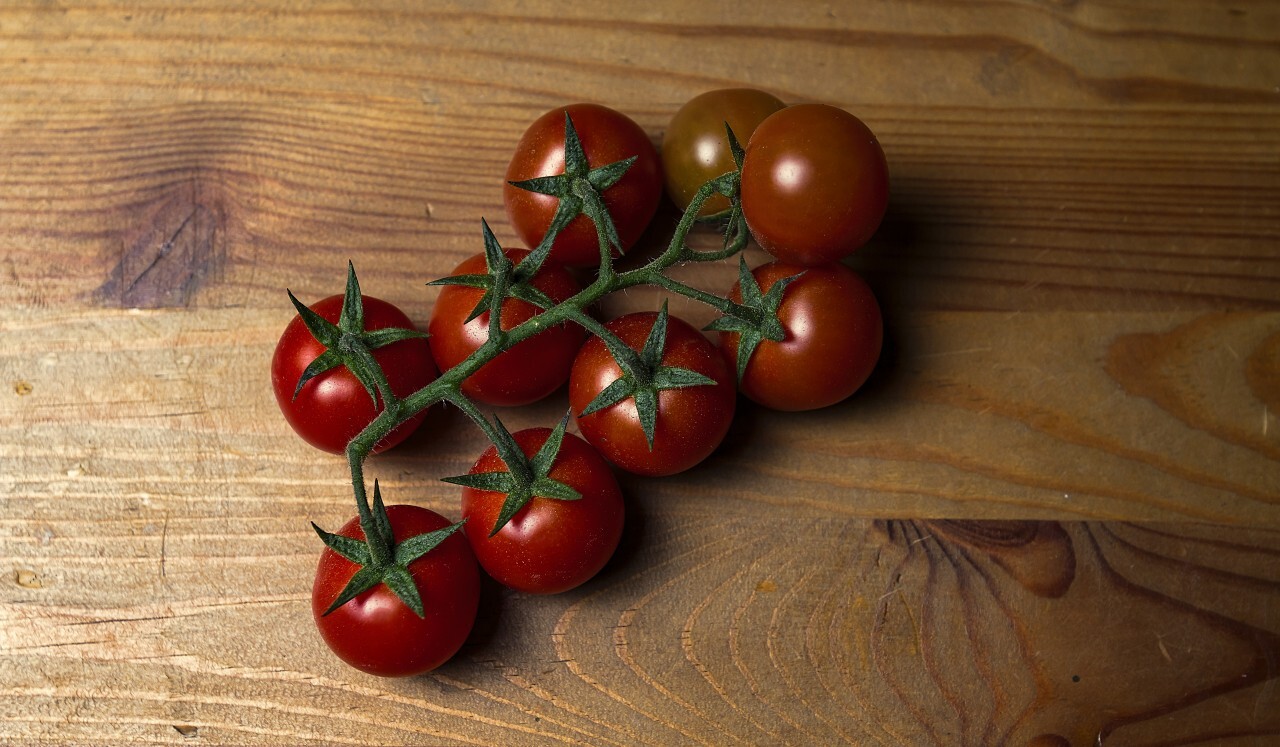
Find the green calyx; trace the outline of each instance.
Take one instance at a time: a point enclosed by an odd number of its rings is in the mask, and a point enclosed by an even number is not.
[[[338,324],[331,323],[302,303],[289,291],[289,298],[309,331],[327,349],[302,372],[293,394],[294,399],[309,380],[340,365],[344,366],[360,381],[376,407],[380,394],[385,404],[395,400],[381,368],[373,358],[371,351],[406,339],[425,339],[428,335],[412,329],[386,328],[370,331],[365,331],[363,301],[354,266],[349,261],[347,282]]]
[[[495,415],[491,430],[499,457],[506,465],[508,470],[472,474],[443,478],[444,482],[479,490],[501,493],[506,495],[497,520],[489,535],[494,536],[526,505],[536,496],[557,500],[579,500],[582,494],[570,486],[549,477],[562,445],[568,421],[567,412],[531,460],[522,451],[511,434]]]
[[[559,204],[546,235],[533,254],[545,258],[557,234],[579,215],[584,214],[596,225],[602,247],[602,270],[608,263],[608,248],[621,254],[624,249],[601,195],[620,180],[635,161],[634,157],[595,168],[590,167],[571,119],[566,110],[565,115],[565,171],[561,174],[511,182],[512,186],[528,191],[558,197]]]
[[[507,257],[488,224],[482,220],[482,229],[487,273],[449,276],[427,283],[428,286],[460,285],[481,289],[483,294],[465,321],[469,323],[487,311],[492,325],[494,319],[500,319],[502,302],[508,297],[524,301],[545,310],[555,305],[555,301],[533,285],[532,280],[543,263],[550,248],[550,243],[546,244],[547,251],[531,253],[515,264]]]
[[[580,413],[584,417],[630,398],[634,399],[638,416],[650,450],[653,446],[658,404],[658,393],[663,390],[716,384],[715,380],[692,370],[662,364],[669,318],[665,301],[639,354],[606,328],[597,325],[593,330],[613,356],[622,371],[622,375],[598,394]]]
[[[780,342],[786,338],[786,330],[777,316],[787,287],[804,273],[780,279],[773,284],[767,293],[763,293],[743,258],[739,260],[739,287],[743,303],[735,306],[733,311],[711,322],[704,329],[738,333],[737,360],[737,380],[741,383],[750,359],[761,342],[765,340]]]
[[[380,583],[384,584],[420,618],[424,617],[424,606],[416,584],[408,568],[411,563],[429,553],[449,536],[463,526],[464,520],[436,531],[414,536],[399,543],[395,542],[378,484],[375,479],[373,505],[371,510],[366,502],[361,506],[360,524],[366,538],[361,540],[327,532],[312,522],[312,527],[327,547],[360,567],[323,615],[327,615],[347,602]]]

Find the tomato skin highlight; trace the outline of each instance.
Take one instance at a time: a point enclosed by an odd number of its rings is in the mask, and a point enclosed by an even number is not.
[[[294,391],[303,371],[326,350],[306,327],[300,316],[295,316],[286,327],[276,347],[271,364],[271,375],[274,394],[285,419],[299,436],[315,447],[331,453],[342,454],[349,442],[382,411],[381,403],[376,406],[364,387],[345,366],[338,366],[309,380],[294,398]],[[382,368],[395,395],[403,397],[427,385],[438,376],[427,340],[410,338],[373,350],[373,356]],[[411,320],[391,303],[365,295],[363,302],[366,331],[393,327],[415,329]],[[375,445],[373,453],[384,451],[402,442],[418,428],[425,416],[424,411],[403,423]],[[343,295],[333,295],[309,306],[326,320],[336,323],[341,314]]]
[[[763,340],[757,347],[739,384],[742,393],[757,403],[776,410],[791,411],[813,410],[835,404],[852,395],[868,379],[880,355],[883,338],[882,313],[871,289],[859,275],[839,262],[809,267],[777,261],[755,268],[752,272],[763,294],[780,279],[804,273],[787,287],[777,314],[787,334],[782,341]],[[720,332],[719,345],[729,365],[736,371],[738,332]],[[728,296],[737,303],[741,301],[740,286],[736,283]]]
[[[716,384],[658,391],[658,406],[652,451],[648,444],[632,397],[583,417],[580,413],[596,396],[623,375],[621,369],[599,337],[590,337],[579,352],[570,375],[569,400],[580,431],[589,443],[613,464],[631,473],[649,476],[666,476],[685,471],[707,458],[722,442],[732,422],[736,404],[736,391],[733,373],[708,339],[684,320],[670,316],[662,365],[689,369],[715,380]],[[610,321],[606,327],[634,350],[641,351],[658,314],[654,312],[636,312]]]
[[[662,195],[661,165],[657,151],[644,130],[626,115],[604,106],[583,103],[556,108],[541,116],[530,125],[520,139],[507,169],[503,195],[509,222],[529,248],[537,247],[546,234],[559,203],[557,197],[527,191],[513,186],[509,182],[562,174],[565,169],[564,142],[564,122],[566,111],[571,118],[590,167],[595,168],[636,156],[637,160],[618,182],[603,192],[602,196],[614,222],[624,252],[636,243],[655,214]],[[595,225],[584,215],[579,215],[556,238],[551,253],[552,259],[570,267],[594,267],[599,265],[600,251]]]
[[[312,608],[315,625],[329,648],[350,666],[370,674],[386,677],[412,676],[433,670],[448,660],[463,646],[474,624],[479,604],[480,576],[474,556],[461,532],[453,533],[431,551],[408,565],[423,602],[424,618],[420,618],[383,584],[374,586],[326,615],[324,611],[338,596],[359,567],[327,547],[321,553],[312,589]],[[417,506],[391,505],[386,508],[396,542],[450,526],[451,522],[434,512]],[[336,533],[358,539],[365,538],[357,517],[352,519]]]
[[[801,104],[784,108],[761,122],[746,146],[741,178],[742,210],[750,231],[760,246],[779,260],[808,265],[837,261],[853,253],[871,238],[882,220],[888,204],[889,178],[884,152],[874,134],[860,119],[841,109],[823,104]]]
[[[710,90],[689,100],[675,113],[663,135],[661,152],[666,191],[673,203],[682,211],[686,209],[697,191],[704,183],[736,169],[724,127],[727,122],[740,144],[746,145],[759,123],[785,106],[781,100],[766,92],[748,88]],[[716,194],[709,198],[699,211],[698,216],[707,216],[729,210],[729,198]]]
[[[586,336],[586,331],[576,324],[567,323],[552,327],[506,350],[463,381],[461,391],[470,398],[494,406],[519,406],[541,400],[559,389],[567,380],[573,359]],[[440,370],[447,371],[460,363],[488,340],[490,315],[487,311],[470,321],[465,320],[485,293],[482,289],[466,286],[443,286],[434,305],[428,328],[431,353]],[[581,291],[581,285],[567,269],[555,263],[543,263],[532,284],[558,303]],[[502,329],[509,330],[542,312],[540,308],[521,300],[509,297],[502,304]],[[485,255],[481,253],[469,258],[455,268],[451,275],[486,273]],[[505,249],[505,254],[516,264],[531,252],[520,249]]]
[[[481,566],[492,578],[511,589],[534,594],[554,594],[573,589],[594,577],[612,556],[622,537],[625,513],[623,496],[609,464],[581,438],[566,433],[549,477],[576,489],[582,497],[576,500],[559,500],[535,496],[495,535],[490,538],[506,496],[501,493],[468,488],[462,489],[462,515],[468,520],[463,530]],[[524,454],[532,459],[551,433],[549,428],[532,428],[512,434]],[[494,447],[487,449],[472,467],[471,473],[508,471]]]

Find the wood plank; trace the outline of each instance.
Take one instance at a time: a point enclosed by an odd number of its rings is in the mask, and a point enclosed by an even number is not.
[[[1274,103],[1277,11],[1270,3],[1184,0],[1153,6],[1113,2],[963,2],[932,0],[882,4],[866,9],[813,2],[771,4],[651,2],[640,8],[594,4],[453,3],[431,8],[402,0],[389,0],[358,9],[301,1],[285,12],[248,0],[232,3],[203,0],[180,6],[121,7],[90,2],[53,11],[37,6],[9,6],[1,19],[9,40],[4,59],[16,68],[10,82],[16,96],[40,101],[52,90],[83,100],[160,100],[399,99],[431,103],[464,101],[511,102],[536,98],[549,107],[577,94],[606,94],[620,104],[678,103],[705,89],[751,78],[791,98],[970,106],[1198,102]],[[88,61],[89,55],[109,66],[110,75]]]
[[[487,591],[480,626],[457,660],[423,678],[383,680],[354,673],[328,654],[308,623],[306,576],[314,557],[305,529],[260,525],[254,542],[273,541],[277,555],[240,546],[211,549],[218,522],[172,517],[164,530],[135,525],[135,537],[111,537],[116,558],[60,535],[47,541],[50,564],[5,592],[0,629],[0,726],[10,744],[52,741],[170,743],[186,728],[204,744],[561,743],[619,744],[1017,744],[1166,743],[1242,743],[1280,734],[1275,658],[1280,652],[1280,533],[1187,524],[921,521],[736,516],[710,520],[704,511],[670,507],[658,496],[639,496],[627,545],[601,577],[579,590],[550,598]],[[120,588],[127,576],[137,576],[139,587]],[[156,544],[169,548],[157,563]]]
[[[179,9],[4,9],[7,107],[0,108],[0,160],[10,164],[0,195],[13,228],[0,242],[0,256],[34,253],[48,262],[7,261],[6,303],[46,303],[92,296],[142,237],[198,210],[212,242],[202,304],[261,304],[283,284],[310,291],[329,287],[329,273],[353,255],[402,295],[477,249],[477,218],[487,215],[505,240],[498,185],[508,149],[528,121],[550,106],[577,99],[604,100],[637,118],[656,138],[679,103],[709,87],[744,83],[765,87],[792,101],[820,99],[849,107],[874,126],[891,159],[895,195],[885,231],[858,261],[878,280],[887,303],[911,308],[1028,309],[1277,308],[1280,268],[1270,242],[1280,229],[1280,121],[1273,88],[1280,66],[1274,9],[1265,4],[1164,3],[1158,13],[1112,3],[893,3],[855,14],[819,4],[790,3],[785,10],[736,3],[730,21],[721,8],[652,2],[644,12],[596,7],[554,14],[536,4],[518,11],[494,3],[428,11],[392,3],[355,13],[304,4],[286,15],[248,3],[188,3]],[[531,49],[528,39],[563,40]]]
[[[12,305],[223,306],[278,307],[281,288],[317,297],[338,289],[349,258],[378,294],[403,304],[427,297],[422,286],[480,249],[479,220],[486,217],[502,241],[518,243],[502,208],[500,186],[510,150],[525,125],[545,109],[540,102],[518,106],[287,105],[210,103],[131,107],[25,107],[0,115],[0,159],[11,165],[0,177],[0,198],[10,230],[0,238],[1,300]],[[1280,308],[1280,263],[1272,242],[1280,228],[1280,112],[1183,108],[1173,111],[1096,108],[1056,112],[847,104],[876,130],[890,158],[893,186],[890,212],[878,237],[854,258],[890,310],[1216,310]],[[665,243],[676,217],[667,206],[637,252],[641,257]],[[173,253],[140,286],[121,285],[121,272],[134,282],[170,238],[188,249]],[[727,287],[735,273],[728,267],[694,269],[689,276],[712,288]],[[674,105],[652,112],[630,109],[658,139]]]
[[[662,480],[628,479],[629,490],[697,502],[713,515],[726,491],[748,511],[824,513],[863,517],[1070,518],[1187,519],[1280,527],[1280,426],[1275,421],[1280,409],[1280,316],[1274,313],[1198,314],[936,312],[906,316],[890,329],[890,346],[868,387],[840,406],[808,413],[772,413],[743,401],[726,444],[700,469]],[[344,506],[351,502],[343,461],[314,451],[293,435],[279,415],[265,378],[276,337],[293,312],[283,307],[267,313],[250,310],[34,312],[0,317],[0,333],[11,343],[0,354],[0,380],[8,382],[0,424],[0,452],[11,467],[0,474],[0,486],[20,518],[65,521],[88,516],[103,520],[126,506],[157,502],[147,513],[172,508],[189,516],[229,506],[256,517],[275,512],[269,501]],[[372,460],[370,468],[389,492],[453,509],[454,489],[437,482],[440,476],[464,473],[484,447],[483,436],[464,419],[448,413],[400,449]],[[564,391],[536,405],[503,413],[511,428],[551,424],[568,408]],[[425,305],[409,306],[411,318],[425,320]],[[643,307],[651,301],[636,295],[625,300]]]

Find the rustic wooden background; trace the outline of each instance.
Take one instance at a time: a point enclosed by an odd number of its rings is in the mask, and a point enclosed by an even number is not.
[[[1280,741],[1280,9],[1268,0],[899,0],[892,2],[264,2],[8,2],[0,8],[0,665],[0,744],[562,744],[1263,745]],[[783,415],[744,407],[724,448],[699,470],[666,480],[625,479],[631,528],[619,554],[599,579],[572,593],[544,599],[487,589],[479,627],[458,658],[429,676],[388,682],[351,671],[328,653],[311,626],[307,598],[319,545],[307,521],[336,527],[352,512],[345,464],[298,441],[277,414],[266,376],[272,346],[291,313],[284,287],[309,300],[340,290],[347,258],[355,260],[367,293],[392,300],[425,323],[434,293],[423,285],[478,249],[481,216],[508,242],[500,185],[509,151],[528,122],[554,105],[592,99],[628,112],[657,139],[675,108],[700,91],[739,84],[848,107],[877,131],[892,166],[892,207],[878,238],[852,261],[881,295],[889,327],[885,360],[863,393],[829,411]],[[483,444],[479,434],[455,416],[369,463],[389,497],[457,516],[456,491],[436,478],[465,471]],[[505,416],[513,427],[553,422],[564,396]],[[728,286],[731,266],[685,273],[704,287]],[[655,295],[636,291],[610,309],[653,308]],[[656,246],[675,217],[662,213],[647,244]]]

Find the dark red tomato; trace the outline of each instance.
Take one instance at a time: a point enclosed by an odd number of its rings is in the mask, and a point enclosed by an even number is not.
[[[751,400],[775,410],[794,411],[822,408],[848,398],[867,380],[879,357],[883,334],[881,310],[869,286],[854,271],[839,263],[808,267],[775,261],[756,268],[752,273],[764,293],[779,279],[805,273],[786,287],[778,315],[787,335],[781,342],[765,340],[758,345],[739,384],[741,391]],[[719,343],[730,365],[736,372],[738,333],[721,332]],[[729,298],[741,302],[740,287],[735,284]]]
[[[499,583],[516,590],[536,594],[559,593],[576,587],[594,577],[613,554],[621,538],[625,514],[622,494],[607,462],[581,438],[565,433],[560,451],[547,477],[577,490],[582,497],[576,500],[560,500],[535,496],[495,535],[490,537],[506,498],[506,494],[463,487],[461,512],[468,522],[463,529],[482,568]],[[513,433],[517,445],[531,459],[546,441],[552,429],[536,428]],[[491,446],[472,467],[471,474],[507,471],[506,465]]]
[[[277,402],[287,421],[302,438],[317,448],[333,453],[343,453],[348,443],[374,419],[381,410],[354,375],[341,365],[309,380],[294,398],[294,391],[303,372],[325,349],[306,327],[300,316],[295,316],[279,339],[272,361],[272,383]],[[438,375],[427,340],[412,339],[396,342],[373,351],[373,356],[382,368],[394,393],[403,397],[429,384]],[[392,304],[364,295],[363,302],[366,331],[388,328],[414,328],[408,317]],[[417,429],[426,413],[421,413],[397,428],[375,446],[374,453],[383,451],[401,442]],[[336,323],[341,315],[343,296],[336,295],[321,300],[310,307],[326,320]]]
[[[733,372],[728,368],[712,343],[691,325],[671,315],[661,365],[692,370],[715,380],[716,384],[663,390],[658,393],[658,404],[652,451],[645,437],[633,397],[587,415],[575,417],[580,430],[588,442],[614,464],[630,472],[648,476],[665,476],[687,470],[705,459],[720,445],[732,422],[736,404],[736,391]],[[574,362],[569,381],[570,406],[575,415],[582,412],[600,392],[622,376],[622,370],[600,339],[593,336],[584,344]],[[658,313],[640,312],[618,317],[605,326],[636,352],[642,350]]]
[[[822,104],[792,105],[768,117],[757,127],[746,148],[741,181],[742,210],[753,236],[764,249],[780,260],[809,265],[836,261],[852,253],[869,240],[881,222],[887,206],[889,185],[888,168],[883,151],[874,134],[862,121],[842,109]]]
[[[760,122],[785,106],[776,96],[755,89],[737,88],[708,91],[691,99],[676,112],[664,133],[661,152],[663,171],[668,195],[680,210],[686,210],[697,191],[704,183],[736,169],[725,130],[726,121],[744,147]],[[705,216],[722,212],[730,208],[728,199],[721,195],[714,195],[704,203],[698,215]]]
[[[576,104],[552,110],[535,121],[521,137],[506,173],[507,182],[561,174],[565,171],[564,134],[565,111],[569,113],[590,167],[594,168],[634,157],[638,158],[623,178],[603,193],[603,199],[614,223],[624,251],[634,245],[655,214],[662,192],[661,168],[657,151],[642,128],[628,117],[610,108],[593,104]],[[505,184],[504,201],[510,222],[527,246],[536,247],[546,234],[559,203],[556,197],[527,191]],[[599,264],[599,244],[594,223],[581,214],[558,235],[551,253],[552,258],[568,266],[593,267]]]
[[[548,396],[565,383],[574,357],[586,336],[586,331],[576,324],[564,324],[549,328],[503,352],[462,382],[462,392],[475,400],[494,406],[516,406],[530,403]],[[489,313],[485,312],[469,322],[464,321],[485,293],[481,289],[467,286],[443,286],[434,306],[428,328],[430,349],[440,370],[449,370],[460,363],[488,340]],[[558,303],[581,291],[581,285],[567,269],[547,261],[533,280],[534,286]],[[509,297],[502,305],[502,328],[509,330],[542,312],[537,306]],[[477,254],[457,266],[451,275],[484,274],[486,270],[485,254]],[[525,250],[506,249],[505,253],[515,264],[530,253]]]
[[[420,618],[385,585],[377,584],[326,615],[322,614],[342,591],[359,567],[327,547],[322,552],[312,589],[312,606],[315,623],[327,645],[346,663],[364,672],[381,676],[411,676],[432,670],[451,658],[467,639],[476,618],[479,599],[479,571],[471,549],[459,531],[454,533],[425,555],[407,566],[423,602],[424,617]],[[386,508],[396,542],[447,527],[452,523],[433,511],[416,506],[393,505]],[[358,520],[353,518],[337,534],[358,539],[365,539]]]

